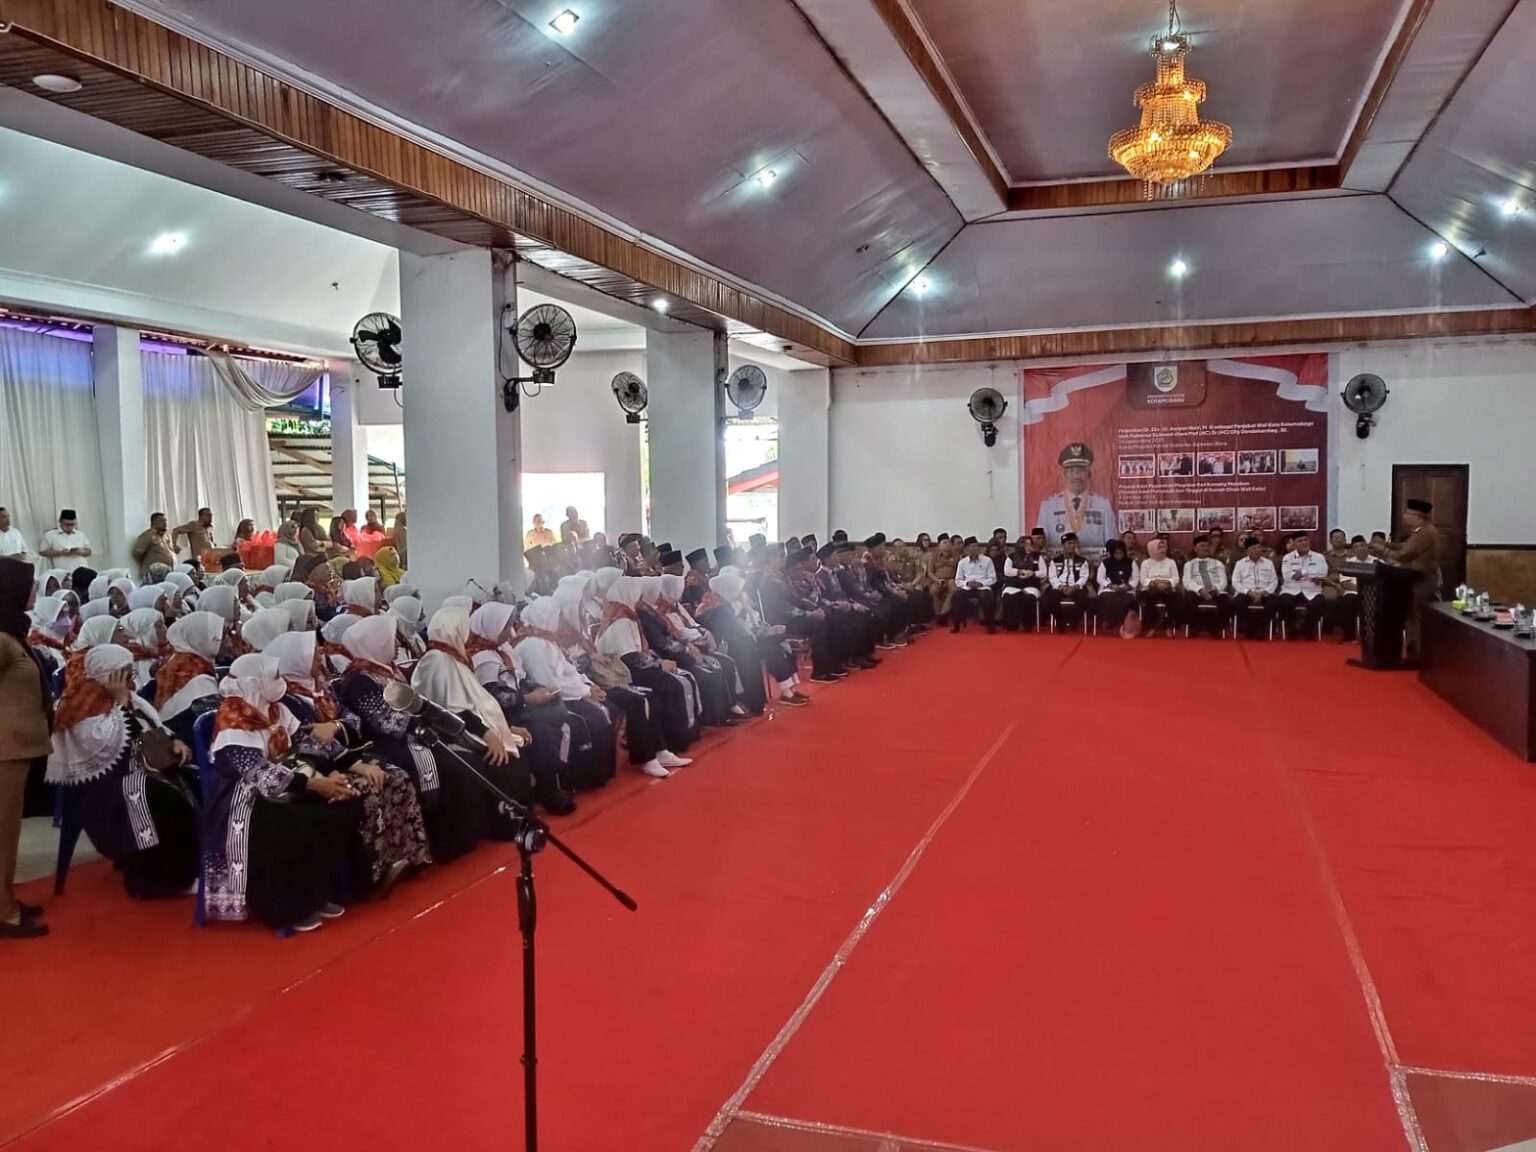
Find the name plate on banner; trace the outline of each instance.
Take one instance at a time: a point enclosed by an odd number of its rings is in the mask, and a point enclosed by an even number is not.
[[[1207,367],[1205,361],[1184,361],[1165,364],[1131,364],[1127,366],[1126,398],[1130,406],[1137,409],[1196,407],[1205,402],[1207,383]]]

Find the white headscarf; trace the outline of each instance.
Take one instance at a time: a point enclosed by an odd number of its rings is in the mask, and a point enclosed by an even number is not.
[[[346,614],[339,614],[326,623],[321,630],[321,635],[326,642],[338,645],[342,644],[346,633],[356,625],[362,622],[365,618]]]
[[[264,569],[257,582],[259,587],[273,592],[283,583],[288,580],[291,569],[288,565],[281,565],[275,564]]]
[[[386,666],[394,665],[397,648],[397,636],[395,623],[386,616],[374,616],[363,618],[353,617],[356,623],[347,628],[341,639],[341,645],[355,658]]]
[[[473,611],[475,606],[472,598],[467,596],[451,596],[444,599],[442,608],[459,610],[469,613]]]
[[[275,660],[284,679],[310,691],[314,691],[313,668],[314,656],[317,645],[317,636],[312,632],[289,632],[274,638],[261,653]]]
[[[275,610],[286,611],[290,619],[290,628],[295,631],[310,631],[314,629],[315,623],[315,606],[313,601],[305,599],[293,599],[277,604]]]
[[[227,586],[236,588],[247,579],[247,573],[242,569],[237,567],[226,570],[219,574],[214,583],[220,586]]]
[[[641,583],[641,598],[645,603],[654,607],[657,603],[662,593],[662,577],[648,576],[638,578]]]
[[[563,700],[581,700],[590,696],[590,685],[558,645],[540,637],[525,635],[516,640],[516,653],[525,676],[536,684],[559,693]],[[557,631],[563,611],[555,597],[536,599],[523,610],[522,618],[527,627],[546,632]]]
[[[49,594],[47,585],[52,582],[58,581],[60,590],[69,588],[71,583],[71,570],[56,568],[45,571],[39,579],[38,584],[40,592],[44,594]]]
[[[364,608],[371,613],[376,611],[378,602],[377,577],[361,577],[346,581],[342,584],[342,597],[345,604]]]
[[[386,604],[393,605],[400,597],[419,597],[418,589],[402,581],[384,589],[384,597]]]
[[[80,608],[80,619],[84,621],[108,615],[111,611],[111,604],[108,599],[104,598],[89,601]]]
[[[292,622],[289,612],[282,608],[262,608],[255,613],[242,625],[241,634],[245,642],[258,652],[262,652],[272,640],[290,630]]]
[[[128,596],[128,605],[131,610],[150,609],[159,609],[161,599],[173,590],[167,585],[162,583],[147,585],[133,590]]]
[[[637,621],[622,618],[613,621],[597,636],[596,647],[600,653],[613,656],[623,656],[643,651],[644,646]],[[608,601],[620,604],[633,610],[639,602],[643,589],[643,578],[621,576],[611,583],[607,596]]]
[[[593,573],[585,571],[561,578],[551,598],[559,607],[557,621],[551,631],[558,630],[560,621],[581,632],[583,626],[581,608],[589,587],[594,579]]]
[[[424,617],[424,607],[421,601],[414,597],[399,597],[389,606],[388,615],[394,620],[401,635],[416,635]]]
[[[596,571],[593,578],[595,590],[600,599],[606,599],[609,592],[614,582],[623,577],[624,573],[619,568],[607,567]]]
[[[514,738],[498,703],[484,688],[470,669],[447,653],[434,649],[427,652],[417,664],[411,678],[411,685],[429,700],[453,712],[473,712],[489,728],[496,732],[507,748],[514,749],[520,744]],[[449,646],[467,657],[466,647],[469,634],[469,615],[458,609],[441,609],[433,616],[428,629],[429,640]]]
[[[107,615],[97,615],[83,623],[71,647],[76,651],[90,649],[100,645],[112,644],[120,626],[118,619]]]
[[[283,727],[291,736],[299,727],[298,720],[280,703],[288,688],[280,673],[277,659],[253,652],[236,659],[218,689],[221,697],[238,697],[271,717],[273,725]],[[210,749],[211,755],[229,746],[254,748],[265,754],[268,747],[268,730],[252,731],[228,727],[216,736]]]
[[[496,682],[512,665],[511,646],[503,640],[512,622],[514,610],[511,605],[499,602],[491,602],[476,610],[469,620],[470,635],[498,646],[496,651],[479,650],[471,657],[478,678],[484,683]]]
[[[738,567],[728,566],[721,569],[717,575],[710,580],[710,589],[729,605],[735,608],[747,585]]]
[[[282,604],[298,599],[313,599],[313,590],[309,585],[302,582],[286,581],[277,585],[274,591],[274,599],[276,604]]]
[[[164,584],[170,587],[173,591],[185,594],[195,588],[195,583],[190,575],[180,571],[173,570],[165,579]]]
[[[221,616],[203,611],[196,611],[171,624],[166,637],[173,650],[199,655],[210,662],[216,661],[222,645],[225,622]],[[204,673],[196,676],[167,701],[161,711],[161,719],[171,720],[184,711],[196,700],[217,693],[217,683],[211,675]]]
[[[54,784],[80,785],[101,777],[119,760],[126,746],[129,732],[123,708],[114,706],[108,713],[83,720],[69,728],[54,732],[46,774],[47,781]],[[103,683],[112,673],[133,667],[133,655],[124,647],[108,644],[92,648],[85,656],[84,670],[88,677]],[[131,697],[129,706],[140,713],[148,726],[161,727],[159,717],[151,706],[136,697]]]
[[[151,608],[140,608],[127,613],[120,621],[122,628],[134,642],[147,648],[154,649],[158,647],[158,629],[164,622],[164,618],[158,610]]]
[[[55,623],[63,609],[65,603],[62,597],[49,595],[38,597],[30,614],[34,624],[44,628]]]
[[[93,602],[106,598],[111,581],[106,574],[100,574],[92,579],[88,587],[88,600]]]
[[[198,600],[198,610],[219,616],[229,623],[239,623],[240,613],[238,591],[234,586],[227,584],[218,584],[204,589]]]

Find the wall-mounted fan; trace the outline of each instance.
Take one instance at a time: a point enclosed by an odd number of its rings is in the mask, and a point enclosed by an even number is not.
[[[996,422],[1006,413],[1008,405],[1006,400],[998,390],[988,387],[976,390],[971,396],[968,402],[968,408],[971,416],[980,425],[986,447],[991,447],[996,444],[997,436]]]
[[[1356,432],[1360,439],[1368,438],[1375,422],[1374,415],[1384,404],[1389,394],[1385,381],[1379,376],[1371,373],[1363,373],[1353,377],[1343,388],[1342,397],[1346,406],[1357,415]]]
[[[399,388],[403,382],[401,374],[403,365],[402,346],[403,333],[399,317],[379,312],[366,315],[356,323],[350,340],[360,361],[377,376],[382,388]]]
[[[534,370],[529,377],[515,376],[503,381],[503,401],[508,412],[515,411],[519,402],[521,385],[532,384],[538,387],[528,395],[534,396],[546,386],[555,382],[555,370],[569,359],[577,340],[576,324],[568,311],[557,305],[544,303],[526,310],[509,329],[519,357]]]
[[[765,397],[768,385],[766,374],[760,367],[752,364],[746,364],[735,370],[725,382],[725,389],[728,397],[742,415],[749,415],[760,405]]]
[[[648,390],[643,380],[632,372],[625,371],[617,374],[611,381],[611,387],[616,400],[626,415],[626,423],[638,424],[648,404]]]

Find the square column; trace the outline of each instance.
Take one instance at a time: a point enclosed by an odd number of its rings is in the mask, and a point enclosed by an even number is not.
[[[148,473],[140,337],[138,330],[98,324],[93,330],[93,378],[104,496],[102,525],[81,524],[81,528],[92,541],[94,552],[89,565],[99,570],[114,566],[136,568],[131,559],[131,544],[148,525],[151,511],[164,511],[175,525],[178,516],[196,510],[148,508]]]
[[[724,395],[721,385],[728,362],[728,343],[725,335],[701,329],[678,332],[646,331],[650,476],[652,538],[659,542],[670,542],[684,553],[696,547],[711,547],[723,542],[725,528]]]
[[[409,525],[409,568],[430,612],[474,578],[488,589],[503,579],[523,587],[520,493],[521,453],[520,414],[505,412],[501,398],[502,354],[510,374],[518,364],[507,330],[515,320],[515,274],[511,254],[480,249],[433,256],[400,253],[404,367],[404,427]]]
[[[365,382],[361,366],[347,360],[336,360],[329,363],[331,410],[333,508],[338,511],[350,508],[364,510],[369,503],[367,430],[359,424],[359,392],[371,383],[371,377]]]
[[[823,542],[830,540],[829,505],[830,480],[829,429],[830,397],[830,371],[822,367],[785,372],[777,399],[779,426],[779,515],[782,535],[813,533]]]

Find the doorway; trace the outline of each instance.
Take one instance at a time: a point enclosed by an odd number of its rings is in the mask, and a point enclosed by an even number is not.
[[[1469,465],[1419,465],[1393,464],[1390,514],[1394,540],[1404,535],[1398,521],[1406,499],[1421,499],[1430,501],[1434,508],[1431,519],[1442,537],[1441,572],[1441,595],[1465,582],[1466,572]]]

